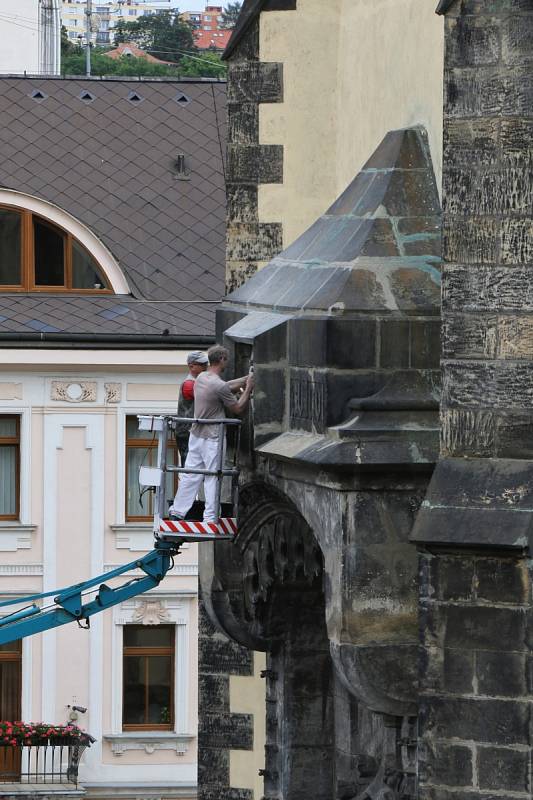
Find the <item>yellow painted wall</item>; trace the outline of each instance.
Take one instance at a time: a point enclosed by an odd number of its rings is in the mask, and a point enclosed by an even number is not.
[[[250,789],[254,791],[254,800],[260,800],[263,796],[263,779],[259,774],[259,770],[264,768],[265,764],[264,750],[266,737],[265,722],[265,680],[260,677],[260,672],[266,668],[266,654],[254,652],[254,675],[245,677],[237,676],[230,676],[230,712],[236,713],[252,714],[254,719],[254,747],[253,752],[241,750],[230,750],[230,784],[231,788]]]
[[[427,128],[438,182],[441,174],[443,34],[443,20],[434,13],[436,3],[429,0],[310,0],[299,0],[297,10],[262,13],[260,23],[260,59],[265,62],[282,62],[284,66],[284,103],[260,105],[260,143],[284,145],[284,185],[264,185],[259,188],[259,221],[284,223],[284,246],[289,244],[320,216],[350,182],[389,130],[420,124]]]

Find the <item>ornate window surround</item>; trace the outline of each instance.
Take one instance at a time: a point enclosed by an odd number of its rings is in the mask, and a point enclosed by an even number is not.
[[[115,756],[121,756],[125,750],[144,750],[148,755],[158,750],[175,750],[177,756],[187,752],[189,741],[195,737],[188,731],[189,706],[188,702],[190,681],[189,666],[190,603],[196,596],[193,592],[175,592],[153,590],[142,596],[125,601],[113,609],[112,654],[112,682],[111,693],[112,701],[111,732],[102,738],[111,743],[111,750]],[[122,699],[123,689],[122,662],[123,650],[123,627],[128,624],[162,624],[174,624],[175,628],[175,669],[174,708],[175,730],[170,732],[156,731],[122,731]]]
[[[0,205],[9,206],[21,211],[28,211],[58,226],[77,240],[93,257],[103,270],[113,293],[118,294],[130,294],[130,289],[121,269],[111,253],[94,233],[73,216],[57,206],[34,196],[8,189],[0,189]]]

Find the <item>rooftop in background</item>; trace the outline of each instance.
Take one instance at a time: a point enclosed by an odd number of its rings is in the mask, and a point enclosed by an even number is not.
[[[151,63],[166,65],[173,63],[173,66],[177,66],[173,62],[169,62],[156,58],[140,48],[135,44],[131,42],[124,42],[119,44],[113,49],[105,53],[106,56],[114,59],[118,59],[122,57],[127,57],[142,58]]]
[[[110,250],[125,274],[133,295],[86,296],[0,292],[0,336],[41,332],[55,334],[151,335],[189,336],[214,334],[214,310],[224,291],[225,235],[225,200],[224,167],[226,83],[209,81],[4,78],[0,80],[0,149],[3,154],[1,188],[19,191],[55,204],[85,224]],[[37,89],[45,99],[31,97]]]
[[[200,50],[213,49],[224,51],[231,37],[232,31],[228,29],[228,30],[211,31],[197,30],[194,35],[196,45]]]

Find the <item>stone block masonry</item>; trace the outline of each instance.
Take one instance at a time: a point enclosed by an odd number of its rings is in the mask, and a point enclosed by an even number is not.
[[[445,4],[446,45],[443,195],[443,375],[441,456],[411,536],[420,548],[419,800],[488,800],[492,798],[532,798],[533,633],[531,563],[533,419],[533,272],[533,3],[528,0],[458,0]]]
[[[531,734],[530,730],[532,678],[531,635],[532,612],[527,562],[520,557],[473,554],[433,554],[426,552],[420,556],[421,651],[420,708],[421,740],[419,762],[420,798],[443,799],[453,791],[455,797],[509,796],[530,797]]]
[[[200,601],[199,646],[199,705],[200,709],[198,738],[199,746],[199,763],[198,768],[199,800],[249,800],[253,800],[253,793],[247,790],[230,788],[230,749],[252,750],[253,746],[253,720],[250,715],[230,713],[230,675],[251,675],[253,671],[253,654],[230,640],[213,627]]]
[[[260,222],[258,212],[258,186],[264,183],[283,183],[283,147],[279,145],[261,145],[259,141],[259,104],[283,102],[283,65],[276,63],[263,63],[259,61],[259,20],[255,19],[245,38],[232,51],[228,77],[228,118],[229,124],[228,143],[227,180],[228,212],[227,245],[226,261],[227,265],[226,283],[228,292],[236,289],[257,271],[259,265],[268,261],[282,250],[282,227],[280,223]]]
[[[533,353],[533,315],[531,270],[533,261],[533,3],[522,0],[462,0],[451,5],[446,17],[445,112],[443,191],[444,228],[443,237],[444,274],[443,279],[444,362],[443,433],[444,455],[479,455],[479,447],[471,429],[483,429],[483,450],[488,454],[509,456],[509,442],[515,440],[520,453],[532,451],[533,430],[524,426],[518,411],[528,413],[532,398],[530,372]],[[459,418],[453,411],[467,408],[470,416]]]

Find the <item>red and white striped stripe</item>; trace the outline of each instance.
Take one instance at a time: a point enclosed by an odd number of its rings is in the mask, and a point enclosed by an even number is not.
[[[159,529],[160,533],[174,533],[200,537],[205,536],[210,538],[215,537],[233,538],[237,532],[237,522],[236,518],[219,518],[218,523],[187,520],[161,520]]]

